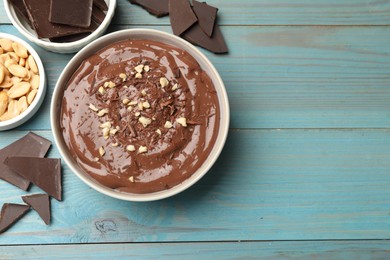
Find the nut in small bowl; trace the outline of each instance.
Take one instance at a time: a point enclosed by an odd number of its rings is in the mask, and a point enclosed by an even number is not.
[[[72,31],[74,32],[65,31],[72,27],[70,26],[59,28],[61,25],[55,23],[51,23],[47,20],[50,12],[50,0],[44,1],[29,1],[30,4],[35,6],[29,6],[34,12],[26,18],[26,12],[28,15],[28,8],[23,3],[23,1],[3,0],[5,10],[10,21],[20,33],[32,42],[49,51],[60,53],[73,53],[78,51],[86,45],[96,39],[104,33],[109,25],[114,15],[116,4],[116,0],[108,0],[92,1],[95,3],[100,3],[98,8],[93,8],[91,16],[90,26],[87,28],[82,28],[80,27],[78,32]],[[38,33],[32,29],[30,18],[36,14],[35,18],[41,22],[46,19],[46,24],[43,25]],[[72,8],[67,4],[61,7],[61,1],[54,1],[59,4],[58,9],[59,14],[63,13],[68,5],[70,11]],[[50,32],[62,32],[60,36],[50,37],[44,37],[44,34]],[[22,2],[21,6],[11,3],[19,3]],[[80,4],[79,2],[73,0],[73,3]],[[42,4],[46,4],[43,9]],[[83,8],[78,8],[77,11],[78,11]],[[93,13],[98,12],[97,15]],[[25,8],[22,10],[19,8]]]
[[[0,33],[0,131],[12,129],[22,124],[32,117],[36,113],[43,101],[46,91],[45,71],[41,60],[36,52],[32,47],[22,40],[14,36],[8,34]]]

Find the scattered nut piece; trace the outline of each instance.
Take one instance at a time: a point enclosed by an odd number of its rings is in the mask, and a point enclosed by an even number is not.
[[[146,146],[140,146],[138,150],[138,153],[146,153],[148,150]]]
[[[165,77],[161,77],[160,80],[160,84],[162,88],[166,87],[169,83],[169,82]]]
[[[99,151],[100,156],[104,156],[105,154],[105,150],[102,146],[101,148],[100,146]]]
[[[145,65],[141,64],[135,67],[135,71],[138,73],[142,73],[144,66]]]
[[[98,162],[99,160],[98,156],[97,158],[96,156],[94,159],[95,162]]]
[[[178,89],[178,84],[177,83],[172,86],[172,91],[174,91]]]
[[[131,152],[134,151],[135,151],[135,146],[133,145],[127,145],[126,150]]]
[[[145,90],[142,90],[141,93],[143,96],[146,96],[147,94]]]
[[[110,130],[109,128],[103,128],[102,132],[103,134],[104,139],[108,140],[107,139],[109,138],[109,134]]]
[[[97,115],[100,117],[101,117],[108,113],[109,111],[107,109],[103,109],[99,111]]]
[[[123,82],[126,81],[127,77],[125,73],[121,73],[120,75],[119,73],[119,76],[122,80]]]
[[[180,124],[184,127],[187,127],[187,123],[186,118],[182,117],[177,119],[176,118],[176,122]]]
[[[137,117],[141,116],[140,115],[140,112],[136,112],[135,115]]]
[[[98,91],[100,94],[104,94],[105,92],[104,87],[100,86],[102,87],[99,87]]]
[[[89,107],[92,111],[97,112],[98,110],[98,109],[95,105],[91,104],[90,103]]]
[[[129,111],[129,112],[133,110],[133,107],[129,106],[127,107],[127,111]]]
[[[165,126],[164,124],[164,128],[165,128],[169,129],[173,127],[172,123],[170,121],[166,121]]]
[[[126,105],[130,102],[130,100],[126,98],[122,100],[122,102],[125,106]]]
[[[141,79],[142,78],[142,74],[141,73],[137,73],[135,76],[136,79]]]
[[[142,103],[142,106],[147,109],[148,108],[150,108],[150,105],[148,101],[146,101]]]
[[[150,67],[147,65],[144,66],[144,71],[147,72],[151,71],[150,70]]]
[[[158,129],[156,130],[157,134],[161,135],[162,133],[160,129]]]
[[[111,128],[111,123],[110,122],[106,122],[102,124],[101,123],[100,128]]]
[[[139,118],[139,122],[145,127],[147,127],[150,123],[151,125],[152,120],[148,118],[142,116]]]
[[[118,129],[114,128],[116,129],[110,129],[109,133],[111,134],[109,135],[115,135],[118,131]]]
[[[136,101],[132,101],[130,102],[126,105],[132,106],[137,105],[138,102]]]
[[[138,108],[139,110],[143,110],[143,103],[139,102],[141,103],[138,103]]]
[[[130,178],[129,176],[129,181],[132,182],[134,182],[134,177],[132,175]]]
[[[118,147],[119,145],[119,143],[117,142],[113,143],[110,145],[113,147]]]

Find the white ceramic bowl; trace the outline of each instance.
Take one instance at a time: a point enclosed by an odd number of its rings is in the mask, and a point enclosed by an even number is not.
[[[105,18],[101,25],[92,33],[86,37],[80,40],[74,42],[66,43],[61,43],[51,42],[47,39],[39,39],[36,34],[34,30],[30,28],[26,21],[21,17],[20,17],[8,0],[3,0],[5,10],[9,19],[19,32],[32,42],[47,50],[58,53],[73,53],[78,51],[85,46],[100,36],[105,32],[111,21],[114,15],[115,10],[116,6],[116,0],[105,0],[108,6],[108,10]]]
[[[195,47],[182,39],[171,34],[155,30],[145,29],[128,29],[109,34],[91,43],[74,56],[65,68],[60,76],[56,85],[52,99],[51,108],[51,124],[55,142],[64,160],[75,174],[89,186],[102,193],[115,198],[131,201],[151,201],[166,198],[174,195],[188,188],[198,181],[211,167],[217,159],[225,143],[228,134],[230,113],[228,99],[224,84],[217,71],[208,59]],[[157,41],[169,44],[184,49],[196,59],[204,71],[206,71],[212,80],[217,92],[221,113],[221,119],[218,138],[208,158],[198,170],[189,178],[180,184],[167,190],[146,194],[135,194],[122,192],[103,186],[92,178],[80,168],[71,155],[63,139],[60,123],[61,104],[64,90],[68,81],[83,60],[94,54],[99,50],[108,45],[125,39],[144,39]]]
[[[33,57],[38,67],[39,74],[40,76],[40,80],[38,90],[35,98],[28,108],[26,110],[16,117],[6,121],[0,122],[0,131],[8,130],[16,127],[24,123],[28,120],[37,112],[43,101],[45,97],[46,91],[46,78],[44,68],[41,60],[39,56],[35,50],[28,44],[24,41],[17,37],[9,34],[0,33],[0,38],[5,38],[21,44],[26,47],[28,51]]]

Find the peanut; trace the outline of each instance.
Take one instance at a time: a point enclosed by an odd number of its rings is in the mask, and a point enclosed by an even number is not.
[[[40,78],[39,75],[36,75],[34,74],[31,79],[30,82],[32,88],[34,89],[38,89],[39,85]]]
[[[10,90],[8,92],[8,96],[13,99],[21,97],[25,95],[29,92],[31,87],[29,82],[20,82],[11,87]]]
[[[2,116],[5,112],[7,108],[8,102],[8,96],[5,91],[1,91],[0,94],[0,116]]]
[[[27,100],[28,104],[31,104],[33,101],[37,93],[37,91],[38,90],[34,89],[30,91],[27,96]]]
[[[22,78],[28,76],[28,70],[25,68],[21,66],[16,64],[13,64],[9,66],[8,69],[12,75]]]
[[[28,52],[26,48],[22,45],[20,43],[14,42],[12,43],[12,47],[14,51],[17,55],[18,56],[21,58],[27,58],[28,56]]]
[[[18,108],[20,112],[21,113],[25,111],[26,109],[27,111],[28,105],[26,96],[22,96],[21,99],[20,97],[17,103]]]
[[[0,39],[0,45],[2,49],[8,52],[14,51],[13,50],[12,45],[12,41],[8,39]]]
[[[30,54],[28,58],[27,57],[27,62],[29,66],[30,69],[36,74],[38,74],[38,68],[34,59]]]

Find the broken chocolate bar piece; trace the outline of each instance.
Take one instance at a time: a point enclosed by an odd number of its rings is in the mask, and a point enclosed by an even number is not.
[[[101,10],[95,6],[94,5],[92,11],[92,15],[91,19],[98,25],[99,25],[104,21],[106,14]]]
[[[50,197],[46,194],[36,194],[32,195],[24,196],[22,198],[24,202],[32,207],[39,215],[45,223],[47,225],[51,224],[50,223],[51,216],[50,209]]]
[[[169,14],[169,0],[129,0],[132,4],[140,6],[151,14],[157,17],[161,17],[165,16]]]
[[[199,24],[201,28],[205,34],[210,37],[213,35],[213,32],[217,16],[218,9],[203,2],[203,3],[193,0],[193,9],[198,19]]]
[[[21,204],[5,203],[2,207],[0,215],[0,233],[2,233],[5,231],[9,228],[26,214],[30,208],[30,206]]]
[[[3,162],[13,170],[31,182],[39,187],[46,192],[51,196],[60,201],[62,200],[62,185],[61,166],[60,159],[43,158],[33,157],[9,157]]]
[[[70,35],[66,36],[50,38],[48,39],[52,42],[64,43],[69,42],[74,42],[82,39],[86,37],[92,33],[82,33],[80,34]]]
[[[100,9],[102,11],[107,11],[108,9],[108,7],[105,1],[103,0],[93,0],[93,5]]]
[[[24,19],[32,29],[33,27],[31,21],[29,19],[27,10],[24,4],[23,0],[9,0],[10,4],[14,7],[14,9],[18,14],[24,18]]]
[[[81,1],[77,0],[51,0],[50,6],[49,21],[53,23],[62,24],[72,26],[87,28],[89,27],[91,22],[92,6],[93,0],[85,0]]]
[[[218,24],[215,24],[214,32],[212,37],[211,38],[206,35],[202,30],[200,27],[199,23],[197,23],[188,30],[182,35],[183,38],[194,44],[204,48],[208,50],[217,54],[223,54],[228,52],[228,48],[226,44],[223,36]]]
[[[174,34],[178,36],[179,36],[183,33],[195,23],[197,22],[197,18],[194,13],[192,9],[188,0],[169,0],[169,9],[171,26]]]
[[[50,11],[50,0],[24,0],[24,2],[28,12],[29,18],[32,22],[34,28],[39,38],[51,38],[70,35],[75,34],[86,32],[90,32],[94,30],[91,26],[88,28],[84,28],[65,25],[55,24],[50,22],[48,18]]]
[[[10,169],[4,164],[4,160],[8,157],[13,156],[23,156],[44,157],[51,145],[50,141],[42,137],[30,132],[25,136],[4,148],[0,150],[0,178],[7,182],[16,186],[24,190],[28,189],[30,182]]]

